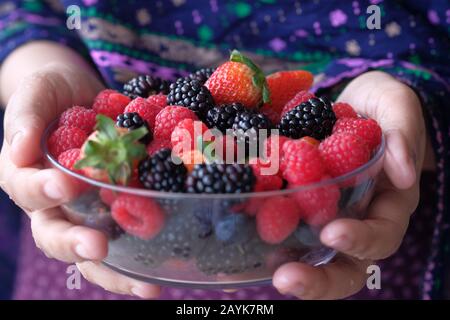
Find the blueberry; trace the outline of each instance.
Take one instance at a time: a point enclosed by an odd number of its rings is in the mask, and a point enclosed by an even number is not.
[[[294,234],[295,238],[304,245],[310,247],[317,246],[321,244],[318,234],[312,230],[309,226],[305,225],[301,225],[295,230]]]
[[[214,225],[214,229],[216,237],[218,240],[228,244],[237,242],[247,235],[246,230],[249,222],[247,217],[241,214],[229,214],[217,220]]]

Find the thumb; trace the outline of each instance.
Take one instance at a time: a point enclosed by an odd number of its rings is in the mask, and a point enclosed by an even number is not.
[[[388,75],[380,72],[374,72],[360,77],[362,81],[354,80],[356,83],[350,83],[337,100],[350,103],[358,113],[365,115],[376,120],[384,132],[386,140],[386,150],[384,164],[384,170],[394,186],[400,189],[409,189],[416,181],[418,173],[422,165],[425,142],[425,127],[419,99],[411,89]]]
[[[100,83],[94,79],[86,80],[88,74],[82,75],[59,65],[51,65],[24,79],[8,102],[4,120],[6,141],[10,146],[10,158],[17,167],[29,166],[37,162],[41,157],[40,140],[47,125],[66,109],[75,104],[89,104],[96,93],[101,87]],[[74,96],[74,91],[80,96]]]

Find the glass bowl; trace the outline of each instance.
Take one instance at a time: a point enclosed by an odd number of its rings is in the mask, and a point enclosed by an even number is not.
[[[337,197],[335,203],[337,214],[329,219],[344,218],[364,219],[368,204],[372,197],[377,177],[382,168],[385,149],[385,137],[369,162],[346,175],[291,189],[267,192],[259,192],[243,194],[220,194],[214,195],[159,192],[135,188],[112,185],[94,180],[69,170],[58,163],[49,153],[47,149],[48,136],[56,127],[57,121],[48,127],[42,140],[42,149],[49,164],[73,178],[77,183],[82,184],[82,191],[76,199],[61,206],[67,219],[76,224],[90,227],[103,231],[109,238],[109,253],[103,263],[112,269],[135,279],[157,284],[195,288],[236,288],[270,283],[274,272],[279,266],[287,262],[298,261],[313,265],[328,263],[337,254],[334,250],[321,244],[319,236],[323,223],[315,223],[309,224],[301,221],[292,234],[282,242],[277,244],[269,244],[260,239],[257,230],[255,217],[251,213],[275,197],[285,197],[307,201],[316,194],[332,190]],[[110,213],[110,206],[102,201],[101,192],[108,192],[115,195],[126,194],[144,198],[156,203],[163,210],[165,219],[163,228],[157,236],[150,240],[144,240],[122,230],[113,219]],[[218,236],[217,229],[219,224],[234,231],[231,239]]]

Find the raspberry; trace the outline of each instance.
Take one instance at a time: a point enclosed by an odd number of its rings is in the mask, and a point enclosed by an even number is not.
[[[382,132],[380,127],[376,121],[372,119],[352,118],[342,118],[337,121],[333,129],[333,133],[338,133],[345,132],[352,133],[356,135],[365,141],[371,151],[373,150],[380,144]]]
[[[335,133],[323,141],[319,146],[319,150],[328,172],[334,177],[342,175],[355,169],[366,163],[370,157],[370,152],[366,143],[355,134],[342,132],[343,133]]]
[[[172,148],[177,155],[180,156],[185,152],[194,150],[198,148],[199,139],[203,139],[203,134],[208,131],[208,127],[204,123],[200,121],[196,121],[192,119],[185,119],[177,124],[171,135],[171,140]]]
[[[74,127],[60,127],[55,131],[53,132],[49,138],[48,143],[49,152],[53,157],[58,158],[61,153],[70,149],[76,148],[80,148],[83,144],[87,137],[86,133],[81,129]]]
[[[254,190],[255,192],[266,191],[277,190],[281,189],[283,185],[283,181],[281,177],[277,173],[271,174],[267,174],[268,171],[264,169],[269,170],[270,164],[263,163],[260,159],[256,159],[256,164],[250,161],[250,165],[256,178],[256,182]]]
[[[303,139],[298,140],[293,140],[284,143],[283,148],[284,155],[282,161],[283,176],[290,184],[301,185],[321,180],[325,173],[325,167],[322,161],[318,147]]]
[[[171,141],[166,139],[156,139],[158,140],[153,140],[147,147],[147,154],[151,156],[157,152],[162,149],[171,148]]]
[[[302,103],[307,101],[312,98],[315,98],[315,95],[307,91],[300,91],[289,101],[286,104],[283,108],[281,114],[281,116],[283,116],[294,108]]]
[[[118,196],[118,193],[112,190],[105,188],[100,188],[99,195],[103,203],[107,204],[107,205],[111,206]]]
[[[272,244],[277,244],[282,242],[296,229],[300,219],[300,212],[296,203],[293,199],[281,196],[280,196],[270,198],[265,201],[263,206],[261,206],[256,216],[257,231],[261,239],[266,242]]]
[[[95,97],[94,102],[92,107],[94,111],[98,114],[102,114],[107,116],[114,120],[116,119],[119,114],[123,113],[125,108],[131,100],[129,97],[125,96],[114,90],[107,89],[102,91]]]
[[[279,123],[281,117],[279,113],[273,109],[272,109],[271,105],[265,104],[259,110],[259,112],[265,115],[271,122],[271,123],[275,125]]]
[[[125,108],[124,113],[138,113],[149,125],[153,129],[155,126],[155,119],[157,115],[163,108],[156,104],[153,104],[144,98],[138,97],[130,102]]]
[[[83,107],[78,106],[74,106],[61,114],[59,121],[59,126],[74,127],[81,129],[87,133],[85,134],[90,134],[93,130],[95,126],[96,122],[96,113],[94,110]]]
[[[167,106],[167,96],[162,94],[160,94],[156,95],[148,96],[147,101],[153,105],[163,108],[166,106]]]
[[[282,159],[284,155],[283,148],[283,146],[286,142],[291,140],[290,138],[280,135],[272,135],[266,139],[264,143],[265,145],[265,157],[271,161],[275,161],[278,162],[279,169],[284,170],[281,166],[283,163]]]
[[[297,192],[293,194],[293,198],[296,200],[301,212],[301,216],[309,225],[316,226],[321,226],[331,221],[336,215],[338,211],[338,204],[340,197],[340,193],[339,188],[333,184],[324,187],[309,189]],[[328,176],[324,176],[324,180],[331,178]],[[296,186],[289,186],[294,188]]]
[[[333,104],[333,110],[335,114],[337,119],[346,118],[357,118],[358,116],[356,112],[354,110],[348,103],[338,102]]]
[[[111,214],[114,220],[127,232],[142,239],[147,240],[155,237],[160,232],[164,225],[165,216],[160,207],[152,199],[125,194],[122,194],[114,201],[111,207]]]
[[[154,137],[158,139],[165,139],[170,140],[172,132],[178,123],[185,119],[199,120],[198,119],[194,112],[187,108],[179,106],[169,106],[165,108],[157,115],[155,120]]]
[[[78,148],[75,148],[64,151],[58,157],[58,161],[61,165],[70,170],[79,173],[81,173],[81,171],[74,168],[75,163],[79,160],[81,150]]]

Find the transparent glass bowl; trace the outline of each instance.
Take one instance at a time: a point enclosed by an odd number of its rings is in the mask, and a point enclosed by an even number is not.
[[[262,205],[269,199],[275,197],[287,197],[308,199],[310,192],[323,192],[331,188],[339,191],[338,211],[334,219],[342,217],[360,219],[365,217],[366,209],[372,197],[377,177],[382,168],[385,148],[384,136],[378,149],[369,162],[346,175],[293,189],[245,194],[234,194],[210,195],[160,192],[112,185],[91,179],[71,171],[62,166],[47,152],[47,138],[56,126],[54,122],[47,130],[42,141],[42,147],[46,158],[52,166],[70,176],[83,186],[83,192],[74,200],[61,206],[65,216],[73,223],[90,227],[103,231],[109,237],[109,253],[103,263],[116,271],[136,279],[158,284],[196,288],[234,288],[259,285],[269,283],[275,270],[286,262],[299,261],[313,265],[328,263],[335,255],[335,251],[321,244],[319,237],[321,226],[300,222],[295,232],[283,242],[275,245],[269,244],[261,240],[256,230],[255,218],[245,212]],[[144,240],[123,231],[111,217],[109,206],[101,201],[99,194],[101,189],[112,191],[116,194],[129,194],[150,199],[158,203],[165,213],[165,225],[157,236],[150,240]],[[239,228],[233,240],[221,241],[215,233],[216,223],[223,217],[232,214],[240,214],[244,215],[234,227]]]

